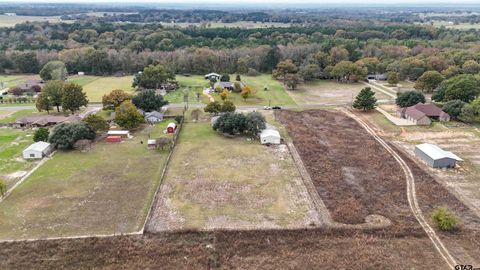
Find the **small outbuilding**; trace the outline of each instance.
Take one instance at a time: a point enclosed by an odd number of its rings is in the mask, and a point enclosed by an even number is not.
[[[150,149],[155,149],[157,146],[157,141],[154,139],[148,139],[147,144],[147,148]]]
[[[129,131],[125,130],[111,130],[107,132],[107,136],[117,136],[123,138],[129,138],[130,136],[130,135]]]
[[[120,136],[107,136],[106,141],[110,143],[115,143],[122,142],[122,137]]]
[[[434,168],[455,168],[457,161],[463,161],[463,160],[451,152],[443,150],[438,146],[433,144],[426,143],[420,144],[415,146],[415,152],[416,156],[423,160],[430,166]]]
[[[40,141],[32,144],[23,151],[23,158],[26,159],[41,159],[46,156],[50,154],[53,148],[51,144],[46,142]]]
[[[261,144],[280,144],[281,142],[281,137],[278,131],[273,129],[265,129],[261,132],[260,137]]]
[[[167,133],[173,133],[175,132],[177,127],[175,123],[171,122],[170,122],[167,127]]]

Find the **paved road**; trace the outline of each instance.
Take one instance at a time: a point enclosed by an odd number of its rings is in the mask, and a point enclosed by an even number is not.
[[[338,106],[343,106],[350,105],[350,102],[340,102],[336,103],[325,103],[313,104],[291,105],[281,105],[281,109],[311,109],[327,107]],[[14,105],[10,106],[0,106],[0,110],[11,110],[15,111],[27,109],[35,109],[35,105]],[[241,110],[256,109],[264,109],[264,105],[242,105],[236,107]],[[88,108],[95,109],[101,108],[103,104],[96,103],[92,103],[94,104],[89,104]],[[206,104],[189,104],[189,108],[202,108],[206,106]],[[182,108],[186,105],[182,103],[180,104],[169,104],[168,107],[175,108]],[[393,103],[393,100],[378,100],[377,103],[380,104],[384,104]],[[271,105],[275,107],[275,104]]]

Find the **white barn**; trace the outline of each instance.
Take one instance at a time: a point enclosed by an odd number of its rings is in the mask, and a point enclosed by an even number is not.
[[[41,159],[46,156],[50,154],[53,148],[51,144],[46,142],[40,141],[32,144],[23,151],[23,158],[26,159]]]
[[[434,168],[454,168],[457,161],[463,161],[463,160],[451,152],[442,149],[436,145],[427,143],[423,143],[425,144],[416,145],[415,149],[415,153],[417,157],[418,157],[424,161],[430,166]]]
[[[281,142],[281,137],[278,131],[273,129],[265,129],[261,132],[260,137],[261,144],[280,144]]]

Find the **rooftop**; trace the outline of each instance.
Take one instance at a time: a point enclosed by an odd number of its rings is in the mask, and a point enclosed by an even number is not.
[[[435,160],[437,160],[445,158],[449,158],[454,159],[458,161],[463,161],[462,159],[451,152],[443,150],[438,146],[433,144],[426,143],[422,144],[416,145],[416,147],[430,157]]]
[[[50,143],[45,142],[41,141],[34,143],[27,147],[24,151],[30,150],[34,151],[38,151],[42,152],[50,146]]]

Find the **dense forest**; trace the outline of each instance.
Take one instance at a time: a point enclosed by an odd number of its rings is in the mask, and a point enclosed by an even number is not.
[[[212,71],[233,73],[262,72],[270,72],[280,60],[291,59],[300,69],[314,65],[316,77],[328,78],[330,69],[342,61],[350,61],[356,65],[367,68],[369,73],[398,72],[401,78],[415,79],[428,70],[435,70],[449,77],[462,72],[468,73],[475,69],[480,59],[479,32],[475,30],[464,31],[428,26],[418,26],[403,24],[364,27],[360,23],[356,26],[320,26],[252,29],[230,28],[167,28],[158,23],[150,24],[122,24],[95,22],[78,22],[73,24],[27,23],[19,24],[11,28],[0,28],[0,72],[37,73],[48,61],[59,60],[66,64],[68,72],[73,73],[81,71],[91,74],[135,73],[152,63],[159,63],[169,67],[179,73],[201,74]]]

